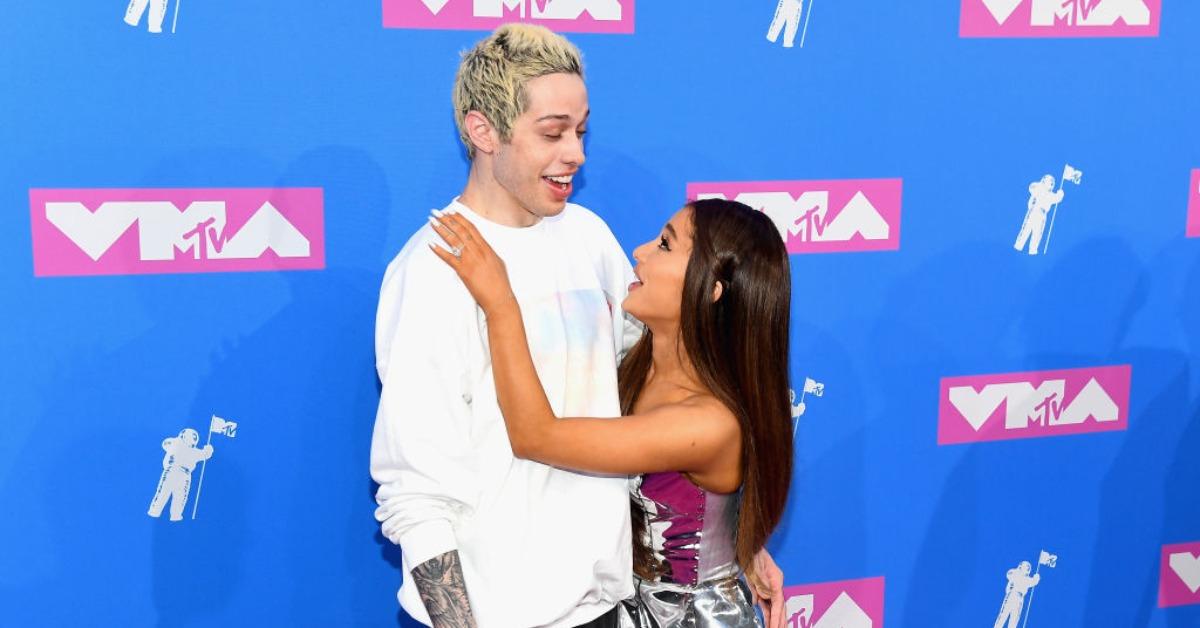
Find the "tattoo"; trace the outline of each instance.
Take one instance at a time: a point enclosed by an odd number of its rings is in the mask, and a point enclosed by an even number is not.
[[[467,594],[459,556],[455,549],[425,562],[412,569],[411,573],[434,628],[475,628],[476,624]]]

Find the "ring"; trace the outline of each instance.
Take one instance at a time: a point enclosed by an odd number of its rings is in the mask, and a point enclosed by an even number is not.
[[[450,253],[457,258],[461,258],[462,251],[462,247],[456,246],[451,249]]]

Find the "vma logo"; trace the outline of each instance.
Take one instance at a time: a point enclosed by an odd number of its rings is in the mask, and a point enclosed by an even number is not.
[[[1200,169],[1196,169],[1192,171],[1190,183],[1189,194],[1187,228],[1186,235],[1191,238],[1200,237]]]
[[[100,275],[324,269],[323,190],[319,188],[241,189],[31,189],[30,194],[35,276]]]
[[[185,507],[189,498],[193,473],[198,463],[201,467],[191,518],[196,518],[207,462],[212,458],[214,451],[211,441],[214,432],[231,438],[236,436],[238,423],[212,415],[207,440],[203,448],[198,447],[199,435],[194,429],[186,428],[180,431],[178,435],[166,438],[161,444],[165,454],[162,461],[162,472],[148,511],[149,517],[160,518],[164,507],[170,502],[169,519],[173,522],[182,521]]]
[[[383,0],[383,26],[389,28],[456,30],[492,30],[505,22],[522,22],[538,24],[559,32],[575,32],[629,34],[634,32],[634,0]]]
[[[902,179],[863,179],[853,180],[782,181],[689,183],[686,196],[690,199],[722,198],[736,200],[766,213],[773,220],[792,254],[899,250]]]
[[[883,628],[885,583],[883,577],[792,586],[784,588],[785,606],[785,620],[788,628]]]
[[[942,378],[939,407],[938,444],[942,445],[1123,430],[1127,429],[1132,368],[1128,365],[1061,370]]]
[[[1159,608],[1175,606],[1200,604],[1200,541],[1163,546],[1161,557],[1159,601]]]
[[[1004,38],[1069,37],[1154,37],[1158,35],[1161,12],[1161,0],[961,0],[960,37]]]

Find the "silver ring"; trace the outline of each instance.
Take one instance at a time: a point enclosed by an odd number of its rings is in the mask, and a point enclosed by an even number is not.
[[[456,246],[449,251],[457,258],[461,258],[462,251],[462,247]]]

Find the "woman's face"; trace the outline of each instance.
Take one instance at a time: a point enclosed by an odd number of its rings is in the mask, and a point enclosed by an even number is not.
[[[692,233],[691,208],[685,207],[674,214],[655,239],[638,247],[633,254],[636,264],[634,270],[638,280],[630,285],[628,295],[623,303],[624,310],[646,324],[679,324],[682,295],[687,267],[692,248]]]

